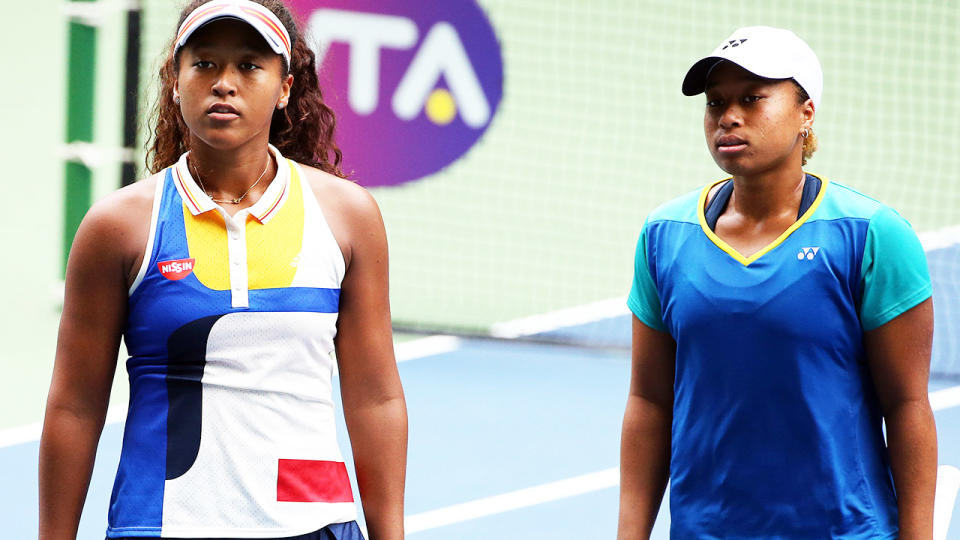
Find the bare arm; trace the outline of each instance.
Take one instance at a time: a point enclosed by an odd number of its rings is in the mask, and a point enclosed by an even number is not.
[[[39,454],[39,536],[41,540],[75,539],[93,466],[96,449],[105,418],[126,308],[127,261],[120,247],[130,233],[112,211],[100,206],[92,209],[79,228],[68,261],[63,313],[61,319],[53,374],[47,403]]]
[[[621,440],[621,463],[620,508],[617,540],[648,539],[658,512],[669,475],[669,470],[676,344],[670,335],[651,329],[633,316],[632,368],[630,388],[623,424]]]
[[[388,255],[384,226],[375,203],[368,193],[354,191],[346,204],[349,229],[349,262],[342,286],[336,345],[344,412],[353,450],[357,479],[367,525],[371,540],[403,539],[403,510],[407,441],[407,420],[405,402],[393,350],[388,290]]]
[[[928,383],[933,325],[932,301],[928,299],[880,327],[865,333],[864,342],[867,358],[886,425],[889,451],[897,499],[901,540],[927,540],[932,537],[933,507],[936,480],[937,458],[936,430],[932,411],[928,398]]]

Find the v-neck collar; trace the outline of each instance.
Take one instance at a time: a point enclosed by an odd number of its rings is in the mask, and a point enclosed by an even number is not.
[[[728,178],[719,180],[704,187],[700,195],[697,208],[698,219],[702,230],[712,243],[744,266],[748,266],[779,245],[783,242],[812,216],[823,199],[829,184],[828,180],[816,175],[812,175],[821,180],[820,190],[813,202],[804,214],[773,241],[763,248],[750,256],[746,257],[720,238],[709,226],[706,219],[705,210],[707,198],[711,190],[720,183],[732,179]]]

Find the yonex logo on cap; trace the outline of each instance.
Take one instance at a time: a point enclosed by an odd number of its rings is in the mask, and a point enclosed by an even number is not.
[[[721,49],[723,50],[732,47],[737,47],[744,43],[749,39],[747,38],[742,38],[744,39],[733,40],[729,40],[725,46]]]
[[[797,253],[797,260],[813,260],[819,251],[820,247],[804,247]]]
[[[761,78],[774,79],[792,79],[804,89],[811,99],[815,107],[819,108],[823,89],[823,76],[819,61],[811,48],[795,34],[789,30],[764,26],[742,27],[719,43],[713,51],[693,64],[684,78],[681,88],[684,94],[690,96],[704,92],[707,78],[719,60],[726,60],[735,64]],[[748,40],[751,46],[744,46]]]

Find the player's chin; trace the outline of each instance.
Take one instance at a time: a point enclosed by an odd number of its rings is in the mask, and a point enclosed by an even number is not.
[[[201,139],[205,144],[214,149],[224,151],[234,149],[251,139],[251,134],[243,130],[227,127],[215,127],[195,131],[194,135]]]
[[[757,156],[753,156],[744,154],[728,155],[717,153],[712,153],[713,158],[718,167],[731,176],[736,176],[747,177],[760,174],[771,168],[771,164],[757,159]]]
[[[748,175],[753,168],[748,161],[741,156],[729,156],[713,152],[712,157],[719,168],[728,174],[735,176],[739,176]]]

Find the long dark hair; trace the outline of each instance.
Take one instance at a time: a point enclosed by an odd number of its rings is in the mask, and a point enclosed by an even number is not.
[[[333,111],[324,103],[317,76],[315,54],[304,42],[301,30],[289,8],[280,0],[252,0],[272,11],[285,26],[291,38],[292,50],[290,66],[285,66],[288,73],[293,75],[294,81],[287,106],[274,112],[271,124],[269,140],[284,156],[303,164],[315,167],[340,177],[345,177],[340,167],[342,155],[334,140],[335,120]],[[173,102],[173,88],[179,68],[178,55],[174,55],[172,41],[159,72],[160,89],[150,117],[154,129],[147,147],[146,165],[149,171],[155,173],[175,163],[181,154],[189,150],[188,129],[181,115],[179,107]],[[212,0],[192,0],[181,12],[177,27],[198,7]]]

